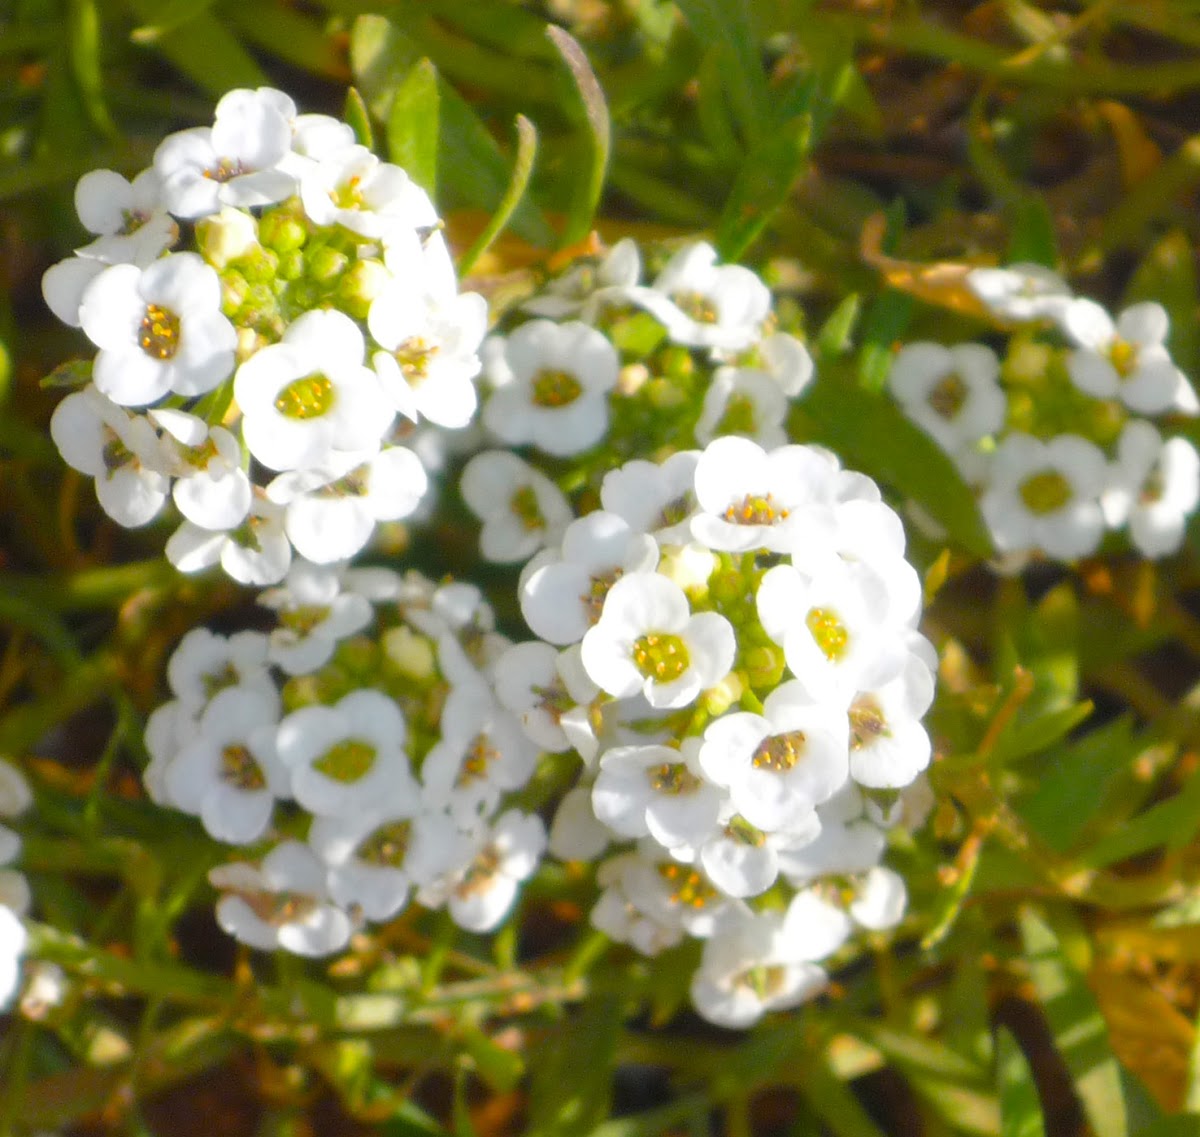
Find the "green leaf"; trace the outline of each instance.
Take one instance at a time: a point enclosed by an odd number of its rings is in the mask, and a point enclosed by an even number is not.
[[[1200,1116],[1194,1113],[1163,1117],[1137,1130],[1133,1137],[1200,1137]]]
[[[523,197],[530,178],[537,151],[537,133],[532,123],[522,115],[517,115],[516,122],[518,140],[516,158],[510,182],[503,198],[482,232],[460,260],[458,267],[459,274],[464,277],[488,248],[508,223]]]
[[[348,76],[345,60],[336,39],[325,31],[318,19],[297,9],[276,4],[256,4],[232,3],[221,6],[221,16],[238,29],[245,38],[278,58],[312,73],[345,82]]]
[[[413,181],[432,196],[436,197],[440,99],[437,70],[429,59],[421,59],[411,70],[396,90],[387,119],[387,141],[390,160],[404,168]]]
[[[992,752],[992,760],[998,765],[1004,765],[1044,751],[1063,738],[1092,714],[1094,707],[1090,701],[1085,701],[1058,711],[1050,711],[1031,720],[1017,723],[1001,735]]]
[[[118,132],[104,103],[100,37],[101,23],[94,0],[70,0],[68,11],[68,48],[72,73],[84,107],[91,122],[103,135],[116,136]]]
[[[886,289],[872,303],[863,322],[863,343],[859,355],[858,373],[860,384],[869,391],[880,392],[884,390],[893,359],[893,347],[908,327],[914,307],[913,297],[892,289]]]
[[[531,1058],[533,1074],[530,1096],[530,1137],[571,1137],[591,1133],[609,1114],[617,1043],[620,1033],[624,1000],[618,996],[610,994],[590,999],[577,1014],[560,1024],[560,1028],[547,1036]]]
[[[1028,1062],[1011,1032],[1006,1028],[1000,1028],[996,1038],[996,1076],[1001,1108],[1001,1137],[1045,1137],[1045,1129],[1038,1092]]]
[[[926,509],[960,545],[980,557],[991,556],[991,543],[973,497],[948,456],[922,431],[911,423],[888,397],[867,392],[826,367],[796,407],[797,417],[809,420],[815,428],[816,440],[833,448],[849,466],[860,469]]]
[[[555,25],[548,25],[546,33],[568,67],[583,106],[588,127],[590,161],[587,167],[587,176],[579,179],[575,184],[566,224],[562,237],[562,245],[568,246],[582,240],[590,230],[603,189],[611,145],[611,131],[607,107],[603,91],[582,47],[567,31]]]
[[[1027,908],[1019,916],[1020,929],[1031,976],[1059,1052],[1071,1075],[1073,1084],[1096,1137],[1128,1137],[1127,1109],[1119,1065],[1109,1046],[1107,1027],[1099,1009],[1081,974],[1069,964],[1052,929],[1040,916]]]
[[[831,362],[848,350],[861,308],[861,298],[856,294],[851,294],[841,301],[822,326],[815,339],[815,351],[819,363]]]
[[[1172,797],[1153,806],[1127,821],[1122,827],[1088,848],[1081,859],[1083,865],[1092,869],[1098,869],[1160,847],[1176,850],[1187,844],[1200,826],[1200,777],[1192,777],[1186,780],[1181,790]]]
[[[356,141],[369,149],[373,149],[374,143],[370,114],[362,95],[356,87],[350,87],[347,91],[343,114],[346,122],[352,127]]]
[[[1011,205],[1012,226],[1007,253],[1007,263],[1030,262],[1054,269],[1058,264],[1057,241],[1054,223],[1048,207],[1040,195],[1030,192],[1016,199]]]
[[[717,228],[716,245],[724,261],[736,261],[761,233],[773,215],[789,198],[792,186],[808,154],[811,130],[808,116],[801,116],[788,121],[767,134],[749,153],[742,164]]]
[[[825,1055],[814,1054],[806,1057],[805,1061],[797,1064],[795,1075],[808,1106],[825,1124],[836,1137],[883,1137],[883,1133],[874,1122],[856,1096],[829,1066]]]
[[[759,46],[751,28],[747,0],[677,0],[679,8],[706,50],[716,47],[724,60],[721,70],[731,107],[740,127],[747,149],[753,149],[773,130],[772,99],[760,58]]]
[[[741,150],[726,100],[722,75],[722,64],[723,52],[719,46],[713,45],[705,51],[698,73],[696,109],[700,127],[714,155],[723,163],[733,167],[741,160]]]
[[[231,89],[243,87],[255,88],[269,82],[262,70],[236,37],[211,13],[199,11],[194,17],[161,31],[148,46],[165,57],[173,66],[203,89],[218,98]],[[138,18],[149,24],[156,20],[160,10],[156,0],[127,0]]]
[[[480,1077],[496,1092],[511,1092],[525,1073],[525,1063],[520,1053],[499,1045],[480,1029],[472,1027],[464,1031],[463,1040],[466,1052],[471,1058]]]

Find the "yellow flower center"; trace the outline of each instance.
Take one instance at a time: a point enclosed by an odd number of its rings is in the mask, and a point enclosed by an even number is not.
[[[492,745],[489,736],[481,732],[474,737],[467,749],[460,767],[455,783],[456,788],[461,788],[486,778],[489,766],[500,757],[500,752]]]
[[[703,294],[695,291],[681,291],[673,294],[672,298],[677,306],[687,315],[696,321],[702,323],[713,324],[717,322],[719,313],[711,300]]]
[[[767,770],[774,773],[784,773],[795,767],[802,757],[806,743],[806,736],[802,731],[794,730],[777,735],[769,736],[763,739],[752,754],[751,763],[755,768]]]
[[[651,786],[655,791],[672,796],[693,793],[703,785],[702,780],[690,771],[684,763],[666,763],[647,769],[646,773]]]
[[[335,745],[313,764],[313,768],[331,779],[348,784],[358,781],[372,769],[377,753],[374,746],[364,741],[355,739],[347,739]]]
[[[1069,503],[1073,496],[1070,482],[1058,470],[1046,469],[1025,479],[1019,486],[1019,495],[1030,512],[1040,515],[1053,513]]]
[[[308,605],[280,611],[278,615],[278,620],[281,625],[302,636],[309,634],[329,616],[330,609],[324,606]]]
[[[221,780],[241,790],[248,791],[260,790],[265,787],[266,781],[260,766],[246,746],[234,744],[224,747],[221,753],[221,763],[219,773]]]
[[[423,337],[414,336],[405,340],[398,346],[393,354],[405,378],[410,384],[415,386],[427,378],[429,363],[438,351],[438,344],[428,344]]]
[[[733,816],[724,827],[724,833],[727,837],[744,845],[755,847],[762,847],[766,841],[766,834],[738,814]]]
[[[649,633],[636,640],[633,646],[633,660],[640,673],[646,678],[661,683],[675,682],[687,669],[690,661],[686,644],[679,636],[672,634]]]
[[[855,700],[849,711],[850,737],[850,746],[852,750],[859,750],[881,737],[890,736],[887,721],[879,704],[874,698],[865,695]]]
[[[169,310],[155,304],[148,304],[139,326],[138,345],[151,357],[160,360],[172,358],[178,350],[180,331],[180,321],[178,316]]]
[[[237,159],[220,158],[214,166],[207,168],[203,171],[203,177],[220,183],[224,183],[246,172],[245,167]]]
[[[591,577],[589,592],[579,597],[586,609],[590,626],[596,624],[600,618],[606,597],[609,591],[615,583],[623,574],[623,570],[618,568],[609,573]]]
[[[583,391],[583,386],[575,376],[566,371],[554,369],[539,370],[532,380],[532,402],[537,406],[552,409],[566,406],[578,399]]]
[[[696,910],[703,909],[720,897],[721,893],[698,872],[690,867],[673,863],[664,863],[656,866],[661,879],[667,884],[671,901]]]
[[[834,611],[822,608],[814,608],[809,611],[805,622],[817,645],[827,659],[834,663],[843,656],[848,648],[850,639],[849,632]]]
[[[501,857],[495,847],[489,845],[478,854],[455,889],[457,895],[464,899],[487,889],[496,875],[501,863]]]
[[[301,420],[320,417],[331,409],[335,400],[335,390],[332,382],[322,373],[316,372],[291,381],[279,392],[274,401],[275,409],[284,417]]]
[[[543,530],[546,526],[546,520],[541,510],[536,493],[532,486],[526,485],[518,488],[511,496],[509,502],[510,511],[517,519],[522,528],[528,532]]]
[[[724,519],[730,523],[742,525],[769,525],[789,517],[790,510],[775,503],[771,494],[761,495],[746,495],[741,501],[729,505],[724,512]]]
[[[1121,379],[1128,378],[1138,367],[1138,350],[1136,345],[1117,336],[1108,348],[1108,356],[1109,360]]]
[[[411,838],[412,823],[406,820],[388,823],[374,830],[358,847],[358,858],[368,864],[377,866],[398,868],[402,867],[407,854]]]

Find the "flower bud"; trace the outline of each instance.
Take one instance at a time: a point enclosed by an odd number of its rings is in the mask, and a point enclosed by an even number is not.
[[[260,248],[257,223],[251,215],[238,209],[225,207],[218,214],[199,220],[196,224],[196,237],[200,250],[207,261],[221,271],[232,261],[240,259]]]

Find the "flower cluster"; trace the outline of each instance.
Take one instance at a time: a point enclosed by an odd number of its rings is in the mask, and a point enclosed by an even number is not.
[[[487,560],[516,563],[557,542],[573,513],[544,468],[546,460],[568,462],[586,478],[611,467],[613,455],[628,458],[700,447],[723,435],[738,434],[769,448],[785,443],[788,402],[802,393],[813,377],[813,363],[802,340],[777,328],[768,288],[756,274],[743,266],[717,264],[715,250],[703,241],[686,245],[670,256],[651,284],[641,284],[642,256],[633,240],[624,238],[599,258],[584,258],[523,304],[526,321],[485,341],[482,353],[486,393],[480,419],[488,437],[503,446],[530,446],[536,453],[532,464],[505,449],[488,450],[476,456],[464,474],[460,489],[469,508],[484,522],[480,549]]]
[[[310,562],[333,563],[361,551],[378,523],[412,515],[428,486],[424,467],[411,448],[397,443],[407,419],[460,427],[474,414],[477,350],[486,330],[486,304],[480,296],[460,293],[433,204],[399,167],[379,160],[356,140],[350,126],[325,115],[299,114],[288,95],[264,88],[231,91],[218,103],[212,125],[171,134],[157,147],[152,166],[130,181],[107,169],[86,174],[75,189],[78,218],[95,239],[46,273],[42,286],[48,305],[65,323],[80,328],[97,350],[86,386],[63,399],[51,422],[52,435],[68,464],[93,478],[101,507],[124,527],[142,526],[158,516],[170,495],[183,520],[165,546],[171,563],[190,573],[218,563],[242,584],[265,585],[282,581],[295,551]]]
[[[602,890],[591,921],[611,937],[652,956],[692,936],[707,941],[691,992],[698,1011],[723,1026],[744,1027],[770,1008],[794,1005],[819,989],[825,976],[816,963],[844,944],[855,925],[879,929],[898,923],[906,897],[901,877],[880,865],[891,806],[929,763],[931,742],[919,721],[933,699],[935,659],[915,628],[921,601],[920,580],[904,556],[903,528],[870,479],[843,469],[828,451],[795,444],[765,450],[750,439],[733,436],[673,454],[659,465],[638,459],[609,472],[599,488],[600,507],[569,523],[558,545],[533,556],[520,576],[521,613],[540,640],[511,647],[497,665],[499,697],[543,750],[575,753],[584,761],[579,784],[562,800],[550,832],[550,850],[565,859],[593,860],[609,850],[597,873]]]
[[[459,926],[479,933],[497,927],[514,902],[519,884],[535,870],[546,843],[542,821],[519,807],[516,797],[534,773],[539,750],[493,693],[494,663],[509,642],[494,631],[492,611],[470,584],[435,585],[418,575],[296,562],[283,585],[262,594],[259,601],[277,612],[277,627],[270,633],[243,631],[226,638],[201,628],[187,634],[171,658],[167,677],[174,697],[151,715],[145,740],[153,759],[145,774],[148,790],[159,803],[197,816],[212,838],[256,849],[257,861],[226,864],[210,874],[221,894],[216,913],[221,926],[247,944],[314,956],[343,949],[356,927],[393,918],[415,896],[425,907],[446,907]]]
[[[0,824],[0,1011],[7,1005],[17,988],[20,964],[27,942],[27,933],[22,920],[30,907],[30,891],[25,875],[10,866],[20,854],[21,842],[19,835],[4,824]],[[26,811],[32,802],[31,790],[23,775],[9,762],[0,757],[0,818],[11,820]]]
[[[988,311],[1011,330],[1004,359],[982,342],[947,347],[933,342],[908,343],[896,356],[890,374],[891,391],[906,413],[954,459],[966,481],[978,490],[980,507],[998,551],[1017,565],[1034,552],[1065,561],[1095,553],[1106,531],[1126,527],[1134,547],[1146,557],[1164,557],[1180,548],[1187,519],[1200,503],[1200,456],[1186,437],[1164,437],[1158,420],[1165,416],[1195,415],[1200,405],[1187,378],[1173,362],[1167,349],[1168,317],[1161,304],[1137,302],[1114,317],[1092,299],[1073,296],[1063,280],[1034,264],[1004,269],[974,269],[967,276],[968,285]]]

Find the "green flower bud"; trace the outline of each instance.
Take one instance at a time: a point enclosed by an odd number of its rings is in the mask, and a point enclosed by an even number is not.
[[[265,211],[259,222],[259,242],[281,254],[301,249],[308,240],[309,232],[308,225],[302,214],[298,214],[290,207],[285,206]]]
[[[325,244],[317,247],[307,258],[308,276],[315,282],[327,285],[332,284],[338,276],[345,272],[349,262],[349,257]]]
[[[781,681],[786,662],[782,648],[773,644],[765,644],[743,652],[742,661],[744,672],[751,687],[756,690],[769,690],[777,686]]]
[[[379,260],[365,259],[354,263],[339,282],[336,295],[341,307],[351,316],[361,319],[365,319],[375,298],[391,278],[391,274]]]
[[[293,249],[280,254],[276,273],[277,277],[285,281],[295,281],[303,275],[304,269],[304,259],[302,251],[298,249]]]
[[[402,625],[387,630],[382,637],[382,646],[387,659],[404,674],[418,680],[428,679],[435,673],[436,661],[432,647],[428,639],[415,633],[406,626]]]

